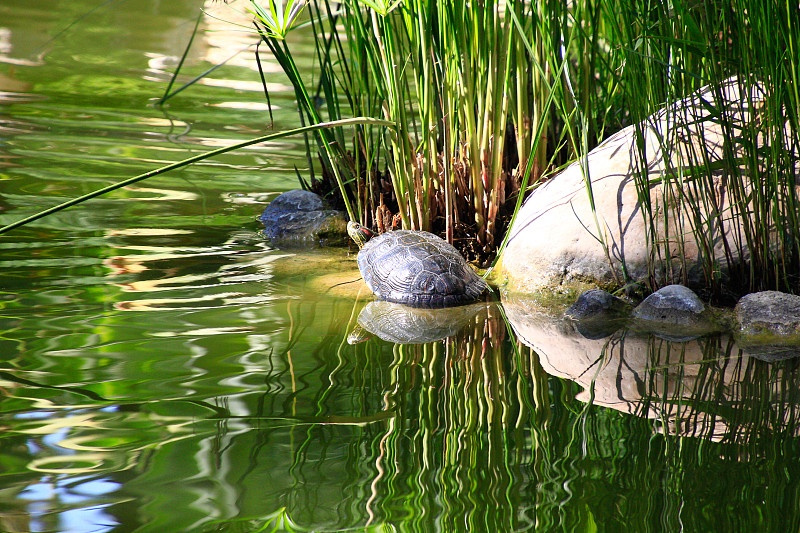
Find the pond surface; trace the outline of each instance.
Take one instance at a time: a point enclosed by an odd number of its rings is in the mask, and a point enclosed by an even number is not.
[[[799,531],[800,459],[797,421],[800,386],[796,359],[768,363],[745,354],[726,336],[678,342],[632,331],[589,331],[551,317],[529,301],[512,300],[432,315],[393,314],[391,323],[410,323],[420,333],[437,326],[435,335],[383,339],[379,330],[352,344],[359,316],[377,312],[366,299],[342,294],[338,282],[358,279],[349,250],[301,253],[274,249],[259,236],[255,218],[275,193],[297,187],[295,169],[308,167],[299,138],[231,153],[142,182],[0,236],[0,530],[81,532],[342,531],[609,531]],[[271,125],[251,49],[255,37],[228,23],[246,3],[209,2],[179,84],[232,56],[230,62],[159,107],[151,102],[162,95],[191,34],[203,1],[190,0],[52,1],[0,0],[0,224],[7,224],[68,199],[198,153],[264,134]],[[298,127],[291,94],[275,64],[266,60],[276,131]],[[309,46],[300,33],[292,43],[313,70]]]

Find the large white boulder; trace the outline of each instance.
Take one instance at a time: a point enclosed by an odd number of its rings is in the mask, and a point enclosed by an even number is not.
[[[643,122],[621,130],[557,176],[537,188],[526,201],[510,230],[509,241],[495,271],[501,281],[506,281],[509,292],[531,292],[574,282],[588,282],[605,288],[630,282],[679,283],[697,288],[707,286],[711,278],[723,281],[729,265],[747,258],[748,253],[740,225],[743,216],[748,217],[748,204],[731,200],[730,182],[750,187],[748,180],[731,174],[755,177],[759,169],[740,161],[738,169],[726,163],[747,154],[745,147],[751,140],[760,146],[765,143],[760,127],[763,122],[760,111],[764,96],[761,85],[743,85],[734,77],[715,89],[707,87],[655,114]],[[712,175],[690,171],[708,161],[714,169]],[[647,178],[648,187],[637,186],[636,177]],[[712,185],[699,189],[701,179]],[[651,226],[645,223],[646,217],[656,222]]]

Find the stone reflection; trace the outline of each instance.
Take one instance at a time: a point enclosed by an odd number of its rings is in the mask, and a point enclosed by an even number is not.
[[[585,325],[577,321],[545,314],[532,302],[521,299],[509,299],[502,303],[510,323],[520,340],[538,353],[541,366],[548,374],[569,379],[583,388],[576,399],[655,420],[659,431],[673,435],[700,437],[717,441],[723,440],[745,442],[761,431],[797,433],[798,379],[793,369],[798,365],[793,361],[772,365],[742,350],[730,335],[719,334],[680,341],[633,329],[622,328],[602,334],[596,327],[586,334]]]

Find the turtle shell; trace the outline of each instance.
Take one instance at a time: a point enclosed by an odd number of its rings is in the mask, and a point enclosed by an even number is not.
[[[400,303],[416,307],[448,307],[474,302],[487,288],[487,284],[468,264],[454,247],[442,239],[428,232],[420,231],[398,230],[374,237],[363,246],[357,257],[358,266],[367,285],[379,299]]]

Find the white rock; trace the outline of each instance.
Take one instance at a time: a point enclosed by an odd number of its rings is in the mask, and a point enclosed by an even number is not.
[[[704,254],[712,253],[717,262],[718,275],[724,275],[729,262],[737,263],[747,252],[737,221],[744,206],[730,206],[725,173],[720,169],[713,174],[713,194],[698,198],[695,184],[685,170],[707,159],[723,168],[724,154],[729,148],[736,156],[745,154],[741,143],[725,146],[724,129],[745,132],[745,126],[760,118],[758,111],[763,95],[760,85],[744,90],[733,77],[726,82],[716,95],[707,87],[653,115],[643,123],[621,130],[557,176],[536,189],[526,201],[510,231],[509,241],[496,270],[500,278],[507,280],[509,292],[530,292],[575,281],[586,281],[603,286],[618,286],[624,283],[652,280],[659,284],[680,283],[694,287],[705,286]],[[648,233],[634,177],[646,171],[650,185],[650,204],[656,223],[654,236]],[[719,101],[725,102],[725,121],[712,114]],[[593,214],[585,178],[591,177],[591,188],[596,208]],[[637,146],[636,128],[643,130],[644,146]],[[691,231],[698,224],[703,238],[699,244]],[[652,242],[661,243],[659,255]],[[669,178],[670,186],[664,187],[663,178]],[[726,241],[731,252],[726,257]],[[697,209],[690,211],[687,201]],[[760,135],[756,142],[763,145]]]

